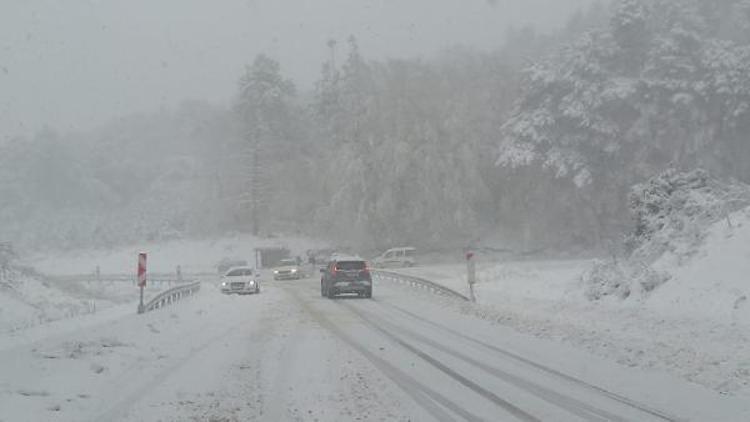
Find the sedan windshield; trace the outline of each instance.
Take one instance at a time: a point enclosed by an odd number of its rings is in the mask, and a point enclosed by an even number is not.
[[[225,276],[229,277],[236,277],[246,276],[250,276],[254,275],[252,269],[234,269],[236,270],[232,270]]]

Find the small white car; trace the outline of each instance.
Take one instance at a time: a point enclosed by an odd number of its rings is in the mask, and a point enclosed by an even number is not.
[[[392,248],[386,251],[381,255],[373,259],[372,262],[375,267],[383,268],[404,267],[412,267],[416,265],[416,248],[412,247],[398,247],[396,248]]]
[[[247,294],[260,293],[260,284],[259,275],[250,267],[232,267],[220,278],[221,286],[221,292],[225,294]]]
[[[276,266],[273,270],[273,276],[274,280],[298,280],[304,277],[302,270],[298,264],[297,260],[290,258],[286,259],[283,259],[278,262]]]

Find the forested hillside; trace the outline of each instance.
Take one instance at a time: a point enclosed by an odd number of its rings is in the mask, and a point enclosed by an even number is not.
[[[627,190],[634,184],[645,180],[669,167],[687,170],[701,167],[720,177],[750,181],[750,141],[748,137],[750,121],[750,2],[729,0],[708,2],[696,0],[623,0],[615,3],[608,25],[589,32],[575,42],[527,69],[524,80],[524,92],[517,107],[502,129],[498,165],[514,168],[533,166],[536,174],[543,173],[572,182],[563,188],[540,184],[549,199],[561,204],[572,200],[571,227],[599,243],[602,238],[615,235],[621,230],[620,223],[627,220]],[[560,207],[547,207],[539,218],[554,225],[560,218]]]
[[[458,247],[474,241],[524,250],[594,251],[619,240],[631,226],[627,203],[630,187],[666,170],[704,168],[717,177],[750,182],[750,4],[749,0],[619,0],[610,5],[600,3],[573,16],[564,30],[543,36],[528,28],[510,32],[498,50],[486,53],[456,46],[432,58],[372,61],[354,37],[329,42],[332,55],[326,60],[314,89],[301,89],[284,75],[284,70],[271,56],[250,57],[238,80],[236,99],[226,107],[188,101],[173,111],[125,117],[89,133],[41,132],[31,139],[13,138],[0,143],[0,240],[12,241],[22,248],[68,248],[91,244],[105,246],[145,239],[204,236],[242,230],[262,235],[301,232],[356,246],[378,248],[395,244],[413,244],[427,248]]]

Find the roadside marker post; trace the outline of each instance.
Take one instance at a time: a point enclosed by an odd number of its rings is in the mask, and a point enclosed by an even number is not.
[[[470,298],[472,303],[476,303],[476,299],[474,291],[474,285],[476,282],[476,268],[473,251],[469,251],[466,253],[467,269],[467,280],[469,288]]]
[[[138,308],[138,313],[141,314],[145,312],[144,300],[144,289],[146,285],[146,277],[147,255],[145,252],[140,252],[138,258],[137,279],[140,292],[140,300]]]

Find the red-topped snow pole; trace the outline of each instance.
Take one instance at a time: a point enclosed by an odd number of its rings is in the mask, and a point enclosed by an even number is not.
[[[140,314],[145,312],[145,308],[143,300],[144,294],[144,289],[146,285],[146,278],[147,256],[146,252],[140,252],[138,258],[138,266],[137,270],[138,284],[140,291],[140,300],[138,308],[138,313]]]

